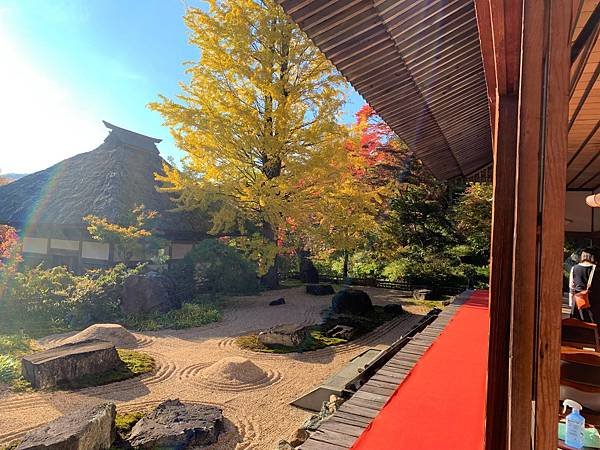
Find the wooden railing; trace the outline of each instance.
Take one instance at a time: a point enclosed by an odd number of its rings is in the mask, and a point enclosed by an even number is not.
[[[468,287],[464,286],[437,286],[416,284],[406,281],[394,281],[364,277],[360,278],[352,277],[344,278],[338,275],[319,274],[319,280],[326,283],[339,284],[354,286],[368,286],[403,291],[410,293],[419,289],[429,289],[445,295],[454,295],[462,292]],[[300,280],[300,272],[288,272],[280,274],[280,279],[284,280],[288,279],[295,280]]]

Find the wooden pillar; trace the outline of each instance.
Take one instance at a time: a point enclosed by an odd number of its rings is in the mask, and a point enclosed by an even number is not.
[[[498,99],[496,107],[495,142],[494,208],[490,289],[490,355],[489,360],[486,433],[486,449],[538,450],[556,449],[559,394],[560,329],[562,290],[562,257],[564,234],[569,85],[571,0],[513,0],[490,0]],[[522,13],[518,20],[508,17],[516,11]],[[511,69],[516,61],[519,67],[518,75]]]
[[[518,99],[513,95],[505,95],[498,98],[495,102],[497,106],[493,153],[494,159],[493,189],[494,193],[493,205],[490,280],[490,337],[488,361],[488,380],[487,403],[486,437],[486,442],[494,442],[497,448],[505,448],[507,435],[508,396],[510,334],[512,274],[513,260],[513,241],[515,196]]]

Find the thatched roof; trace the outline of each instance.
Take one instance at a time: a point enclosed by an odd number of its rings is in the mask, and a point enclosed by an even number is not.
[[[160,140],[129,131],[104,122],[111,131],[103,144],[94,150],[71,157],[49,168],[24,177],[0,188],[0,223],[7,223],[17,227],[51,225],[83,225],[82,218],[89,214],[104,217],[115,223],[137,204],[144,204],[147,209],[158,211],[160,215],[156,226],[167,235],[178,235],[181,239],[191,238],[206,231],[206,221],[190,214],[171,211],[175,206],[167,194],[156,191],[155,173],[162,173],[164,161],[160,156],[156,145]]]

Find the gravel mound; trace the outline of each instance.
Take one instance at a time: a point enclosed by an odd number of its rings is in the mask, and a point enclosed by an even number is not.
[[[268,375],[265,371],[250,360],[242,357],[227,357],[213,364],[202,371],[202,376],[207,379],[213,382],[227,384],[247,384],[258,383],[266,379]]]
[[[91,326],[73,336],[65,340],[64,343],[75,343],[92,339],[94,339],[111,342],[115,347],[124,348],[129,348],[137,346],[138,342],[134,335],[128,331],[122,326],[118,324],[95,324]]]

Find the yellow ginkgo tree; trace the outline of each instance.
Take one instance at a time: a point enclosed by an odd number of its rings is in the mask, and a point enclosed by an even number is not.
[[[348,129],[338,124],[343,98],[344,81],[324,56],[289,19],[273,0],[210,0],[208,12],[191,8],[186,12],[185,21],[191,32],[190,42],[200,48],[200,60],[188,63],[189,82],[181,84],[182,93],[175,99],[162,98],[149,106],[160,113],[171,130],[178,146],[186,153],[181,169],[165,166],[165,176],[158,176],[165,192],[170,192],[182,209],[199,209],[209,213],[213,223],[212,232],[237,234],[240,243],[260,265],[265,285],[271,287],[277,284],[276,256],[281,250],[280,240],[288,220],[308,215],[318,204],[322,195],[338,182],[340,173],[348,170],[344,145]]]

